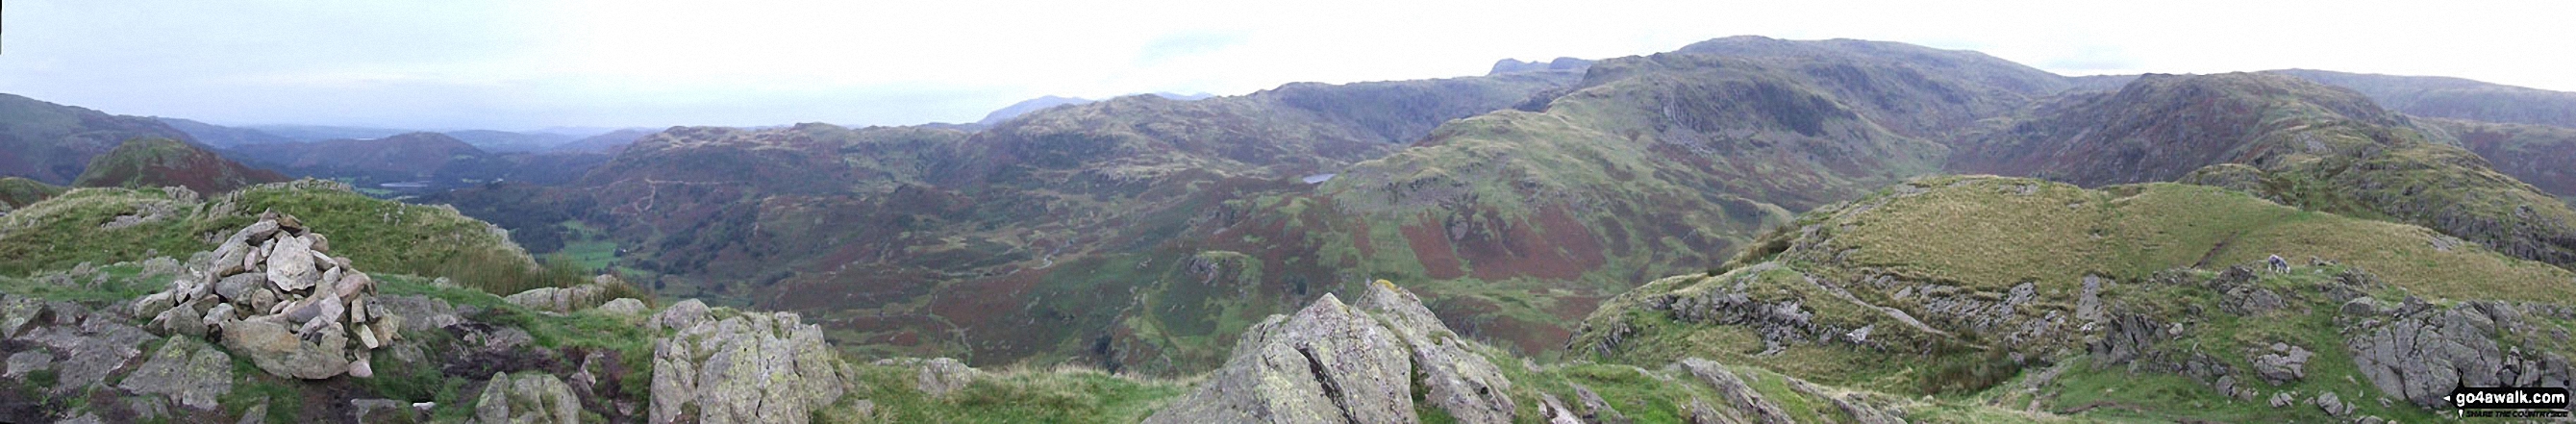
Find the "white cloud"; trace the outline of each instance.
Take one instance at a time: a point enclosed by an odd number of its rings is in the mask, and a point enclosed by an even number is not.
[[[1611,57],[1671,50],[1691,42],[1744,33],[1789,38],[1860,38],[1978,50],[2060,73],[2215,72],[2299,67],[2364,72],[2455,76],[2550,89],[2576,90],[2575,27],[2552,22],[2576,14],[2576,2],[2160,2],[2012,1],[1937,4],[1905,1],[1737,2],[1608,0],[1589,2],[1321,0],[1282,2],[859,1],[369,1],[266,0],[222,3],[167,0],[104,2],[49,0],[0,4],[0,91],[121,113],[189,117],[219,122],[521,128],[561,125],[751,125],[814,121],[867,125],[973,120],[992,108],[1043,94],[1097,97],[1140,92],[1239,94],[1297,81],[1344,82],[1472,75],[1500,58]]]

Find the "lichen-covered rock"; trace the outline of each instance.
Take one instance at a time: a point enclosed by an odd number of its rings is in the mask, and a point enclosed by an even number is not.
[[[46,315],[45,303],[37,298],[0,294],[0,337],[14,338],[28,330],[31,325],[42,325],[40,319]]]
[[[600,312],[623,317],[643,317],[648,311],[647,307],[642,301],[631,298],[619,298],[603,303],[596,309]]]
[[[496,373],[478,397],[472,422],[483,424],[580,424],[580,402],[567,385],[553,375],[540,372],[524,372],[516,376],[505,373]]]
[[[170,401],[187,407],[202,410],[213,410],[217,405],[216,398],[230,391],[232,380],[232,359],[220,350],[190,337],[171,337],[153,356],[121,381],[117,386],[133,393],[166,395]]]
[[[1412,403],[1409,356],[1393,335],[1368,316],[1327,294],[1293,316],[1273,316],[1250,328],[1238,342],[1231,359],[1194,392],[1145,420],[1149,423],[1302,423],[1319,422],[1418,423]]]
[[[653,423],[687,422],[718,423],[805,423],[813,411],[828,407],[847,393],[850,382],[842,372],[846,365],[824,341],[819,326],[801,323],[799,317],[793,313],[742,314],[716,321],[701,321],[672,336],[656,340],[650,416]]]
[[[1517,406],[1507,395],[1513,385],[1499,369],[1484,357],[1469,350],[1465,341],[1451,332],[1427,309],[1421,305],[1419,298],[1384,279],[1369,285],[1368,294],[1359,303],[1362,309],[1372,312],[1410,347],[1413,363],[1423,374],[1422,383],[1427,389],[1426,400],[1441,407],[1462,423],[1511,423]]]
[[[1679,363],[1683,369],[1711,386],[1744,416],[1750,418],[1756,423],[1770,424],[1775,423],[1785,424],[1795,422],[1782,408],[1754,390],[1735,374],[1717,363],[1699,358],[1687,358]]]

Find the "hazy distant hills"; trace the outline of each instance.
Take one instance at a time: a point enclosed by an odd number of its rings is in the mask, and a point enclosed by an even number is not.
[[[378,138],[245,145],[227,149],[228,153],[250,164],[279,171],[291,176],[346,180],[361,189],[396,189],[407,192],[439,190],[498,180],[515,180],[541,184],[558,184],[571,181],[608,158],[602,153],[492,153],[443,133],[413,132]]]
[[[604,153],[613,155],[635,141],[659,131],[653,129],[630,128],[611,131],[581,138],[553,146],[549,150],[558,151]]]
[[[159,121],[183,132],[202,143],[218,149],[251,144],[266,144],[295,142],[299,140],[254,129],[229,127],[180,118],[156,117]]]
[[[1543,71],[1560,71],[1581,72],[1596,61],[1569,57],[1560,57],[1549,61],[1521,61],[1509,58],[1498,60],[1489,71],[1488,75],[1518,72]]]
[[[110,151],[128,139],[150,137],[189,140],[188,134],[149,118],[111,115],[94,110],[45,102],[20,96],[0,94],[0,176],[19,176],[54,185],[69,185],[95,156]]]
[[[973,124],[989,127],[1003,121],[1033,112],[1057,106],[1092,103],[1098,100],[1048,95],[1023,101],[1009,105],[991,112]],[[1204,93],[1194,94],[1154,93],[1150,95],[1167,99],[1185,101],[1215,97]]]
[[[2503,123],[2550,125],[2565,128],[2576,128],[2576,93],[2542,90],[2447,77],[2381,75],[2298,69],[2269,71],[2351,89],[2367,95],[2388,109],[2415,116],[2458,119]]]

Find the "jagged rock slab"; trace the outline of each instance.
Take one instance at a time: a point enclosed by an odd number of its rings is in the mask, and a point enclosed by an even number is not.
[[[1755,391],[1732,372],[1717,363],[1697,358],[1686,358],[1679,364],[1690,373],[1710,385],[1742,414],[1756,423],[1769,424],[1784,424],[1795,422],[1782,408]]]
[[[1426,400],[1441,407],[1462,423],[1512,423],[1517,405],[1506,395],[1513,386],[1499,369],[1484,357],[1469,350],[1465,342],[1451,332],[1411,293],[1404,291],[1386,280],[1378,280],[1368,288],[1369,294],[1359,302],[1362,309],[1372,312],[1410,346],[1414,365],[1423,373],[1422,383],[1427,389]]]

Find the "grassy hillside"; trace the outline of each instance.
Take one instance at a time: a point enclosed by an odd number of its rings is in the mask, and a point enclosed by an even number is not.
[[[2222,189],[2162,183],[2089,189],[2032,179],[1973,176],[1918,178],[1867,197],[1801,215],[1796,226],[1764,238],[1765,248],[1740,257],[1725,270],[1660,279],[1603,305],[1568,347],[1608,363],[1653,364],[1693,355],[1770,369],[1825,384],[2034,408],[2068,414],[2114,405],[2091,416],[2123,419],[2323,420],[2317,407],[2270,408],[2258,402],[2231,401],[2227,389],[2315,394],[2326,390],[2366,399],[2369,388],[2346,346],[2354,320],[2336,317],[2347,299],[2420,297],[2438,303],[2490,300],[2567,304],[2576,300],[2576,272],[2511,257],[2419,227],[2305,211]],[[2250,361],[2274,342],[2316,351],[2303,379],[2274,384],[2255,377]],[[2137,345],[2120,338],[2126,321],[2170,325],[2176,337],[2154,336]],[[2364,403],[2361,413],[2393,418],[2425,416],[2426,410]],[[2261,270],[2271,254],[2292,259],[2287,272]],[[2524,345],[2565,355],[2567,345]]]
[[[255,186],[201,200],[194,192],[146,188],[82,188],[18,209],[0,219],[0,275],[22,275],[41,270],[66,269],[80,263],[106,264],[210,250],[222,239],[213,233],[251,223],[261,212],[272,211],[298,216],[311,225],[348,229],[333,232],[332,251],[388,272],[427,276],[468,275],[472,269],[512,270],[491,276],[536,272],[536,263],[495,227],[461,215],[448,208],[410,205],[363,196],[338,183],[307,180]]]
[[[1313,199],[1280,203],[1313,188],[1296,180],[1384,153],[1446,121],[1524,103],[1578,78],[1573,72],[1538,72],[1504,76],[1334,85],[1294,84],[1249,95],[1191,100],[1138,96],[1038,111],[974,133],[929,126],[850,128],[816,124],[770,129],[678,127],[642,138],[570,188],[492,185],[438,197],[532,237],[551,236],[553,243],[529,243],[586,251],[676,296],[699,297],[721,304],[802,311],[824,324],[850,349],[893,354],[959,356],[979,364],[1082,363],[1115,370],[1175,373],[1214,366],[1233,335],[1256,319],[1322,294],[1344,278],[1304,253],[1315,248],[1282,219],[1248,220],[1258,208],[1313,203]]]
[[[16,176],[56,185],[69,185],[96,156],[108,152],[127,140],[147,137],[188,140],[188,135],[151,118],[111,115],[94,110],[51,103],[14,95],[0,94],[0,176]]]
[[[204,193],[221,193],[252,185],[285,181],[284,176],[272,171],[251,168],[185,142],[162,138],[139,138],[126,141],[113,150],[94,159],[73,185],[80,187],[151,187],[178,186]]]
[[[2081,94],[2041,107],[2032,117],[1972,142],[1951,157],[1949,169],[1966,172],[2037,176],[2089,186],[2175,180],[2247,190],[2279,202],[2309,209],[2421,225],[2492,247],[2506,255],[2576,267],[2576,212],[2561,200],[2495,170],[2472,152],[2428,138],[2407,117],[2380,108],[2359,93],[2274,74],[2239,73],[2195,76],[2149,75],[2113,93]]]
[[[8,209],[0,209],[1,212],[34,203],[63,193],[68,188],[47,184],[37,181],[19,177],[0,177],[0,206],[4,206]]]
[[[1789,41],[1743,37],[1708,41],[1670,53],[1603,60],[1590,66],[1584,84],[1544,105],[1452,121],[1403,151],[1355,165],[1318,189],[1335,218],[1303,221],[1326,263],[1400,281],[1426,281],[1434,309],[1454,316],[1470,334],[1510,339],[1508,345],[1534,354],[1556,344],[1591,305],[1651,277],[1714,267],[1764,229],[1785,224],[1791,213],[1861,195],[1871,188],[1936,170],[1947,153],[1943,142],[1967,125],[2013,111],[2017,103],[2062,89],[2053,75],[1972,53],[1882,43]]]

